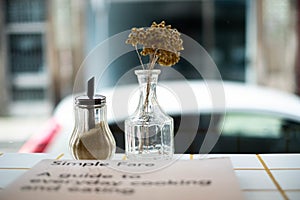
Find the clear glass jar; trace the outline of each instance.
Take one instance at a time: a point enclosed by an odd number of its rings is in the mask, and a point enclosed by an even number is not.
[[[153,160],[162,159],[171,159],[174,153],[174,146],[173,119],[162,110],[158,103],[156,95],[156,89],[159,73],[160,75],[160,70],[136,70],[135,73],[137,76],[139,82],[140,96],[139,103],[136,110],[125,122],[125,151],[128,159],[155,159]]]
[[[91,99],[87,96],[80,96],[75,98],[75,127],[72,135],[70,139],[70,144],[69,144],[72,155],[74,159],[81,160],[85,159],[86,160],[101,160],[110,159],[114,156],[116,148],[116,144],[113,136],[109,128],[107,121],[106,110],[106,100],[105,96],[100,95],[96,95]]]

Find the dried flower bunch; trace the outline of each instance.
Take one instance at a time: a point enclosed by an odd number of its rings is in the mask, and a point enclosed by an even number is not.
[[[179,61],[180,57],[180,51],[183,50],[183,42],[180,37],[180,33],[176,29],[172,29],[170,25],[166,25],[163,20],[159,25],[155,22],[152,23],[151,27],[145,29],[143,28],[132,28],[131,32],[128,37],[126,43],[134,46],[138,54],[140,61],[142,65],[143,69],[145,69],[141,59],[140,55],[145,56],[149,55],[150,59],[149,66],[148,64],[148,69],[153,69],[156,62],[162,66],[171,66],[175,64]],[[139,54],[138,50],[138,45],[142,45],[143,49]]]

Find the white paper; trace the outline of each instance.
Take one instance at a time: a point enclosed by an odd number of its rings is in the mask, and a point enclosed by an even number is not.
[[[181,199],[207,199],[214,200],[227,199],[234,200],[243,199],[238,183],[232,168],[231,161],[227,158],[217,158],[215,159],[191,160],[164,161],[156,162],[102,161],[88,160],[84,161],[62,160],[44,160],[31,169],[6,189],[0,193],[0,199],[5,200],[11,199],[30,200],[34,199],[49,200],[80,200],[84,199],[93,200],[100,199],[113,200],[124,199],[136,200],[170,199],[174,200]]]

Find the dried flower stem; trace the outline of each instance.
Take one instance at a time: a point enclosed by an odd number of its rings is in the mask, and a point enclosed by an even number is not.
[[[156,56],[157,48],[155,52],[153,55],[150,55],[150,61],[148,65],[148,73],[147,80],[146,91],[146,95],[144,103],[143,115],[145,115],[145,112],[148,112],[149,97],[150,93],[150,89],[151,85],[150,86],[151,74],[151,70],[153,69],[158,58],[157,54]],[[150,141],[149,140],[149,129],[143,126],[145,130],[144,131],[146,135],[146,146],[149,146]],[[144,141],[143,140],[139,143],[141,144],[139,148],[139,152],[141,153],[143,149]],[[145,122],[144,123],[145,125]]]
[[[144,64],[143,64],[141,56],[139,52],[138,51],[137,45],[135,45],[135,49],[139,59],[141,65],[143,69],[144,71],[145,69]]]
[[[147,79],[146,94],[144,105],[144,111],[147,107],[148,109],[149,100],[150,86],[151,74],[151,70],[153,69],[158,58],[157,54],[156,56],[157,48],[155,52],[153,55],[150,55],[150,61],[148,65],[148,71],[149,69]]]

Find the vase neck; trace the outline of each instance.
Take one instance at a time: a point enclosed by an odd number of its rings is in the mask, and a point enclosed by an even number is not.
[[[135,73],[137,76],[140,86],[148,83],[157,84],[158,78],[159,75],[161,71],[159,70],[135,70]]]
[[[141,109],[147,112],[151,112],[153,105],[153,104],[157,104],[156,95],[156,89],[158,78],[159,73],[160,75],[160,70],[136,70],[135,73],[137,76],[139,82],[140,94],[140,101],[139,105],[140,109]]]

